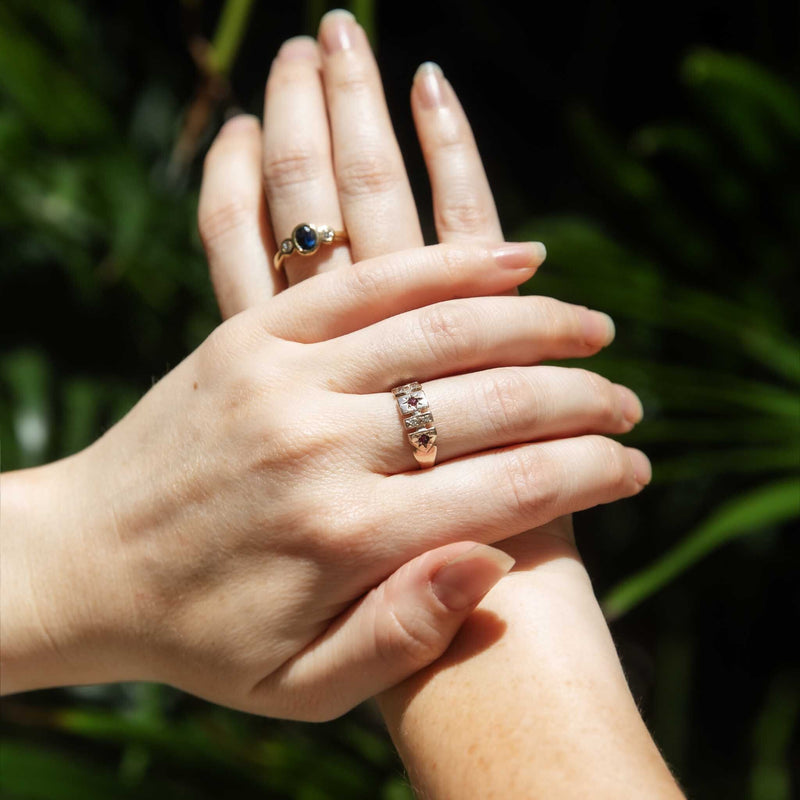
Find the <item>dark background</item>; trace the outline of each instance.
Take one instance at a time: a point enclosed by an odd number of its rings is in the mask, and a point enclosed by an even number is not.
[[[690,796],[781,800],[798,794],[800,675],[797,656],[800,384],[796,307],[800,227],[798,5],[790,2],[596,3],[432,2],[353,3],[377,50],[390,107],[430,239],[430,198],[407,104],[411,79],[418,64],[431,59],[442,65],[471,118],[508,237],[545,240],[549,261],[527,288],[607,310],[617,320],[618,341],[590,366],[635,388],[645,400],[647,420],[631,440],[654,458],[655,482],[640,498],[578,515],[579,543],[607,612],[629,677],[648,724]],[[259,114],[268,66],[282,39],[314,30],[326,3],[253,3],[228,76],[216,74],[191,55],[218,38],[221,2],[120,3],[2,0],[0,7],[0,421],[4,470],[40,463],[76,451],[94,439],[215,326],[217,317],[195,228],[196,198],[203,153],[226,113],[242,108]],[[328,725],[312,726],[262,720],[215,708],[164,687],[134,685],[39,692],[3,700],[0,789],[7,798],[140,797],[408,798],[401,768],[370,706]]]

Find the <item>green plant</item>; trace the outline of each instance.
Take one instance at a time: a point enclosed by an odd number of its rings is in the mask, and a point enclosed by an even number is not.
[[[613,379],[636,387],[646,400],[647,419],[628,439],[655,452],[654,477],[662,492],[700,491],[709,499],[701,505],[704,518],[646,568],[625,578],[607,594],[603,604],[610,617],[621,616],[731,538],[767,531],[800,515],[800,344],[793,334],[793,306],[786,287],[793,281],[800,228],[800,189],[787,178],[800,142],[800,103],[789,85],[749,60],[704,49],[688,54],[681,69],[685,86],[696,101],[697,118],[692,122],[654,124],[635,133],[627,147],[620,146],[585,109],[572,111],[572,130],[609,210],[605,225],[585,219],[558,217],[535,220],[516,234],[522,238],[540,238],[548,243],[549,264],[530,285],[531,290],[606,309],[624,325],[625,339],[593,361],[593,366]],[[720,273],[727,275],[725,295],[703,287],[718,285]],[[724,484],[735,476],[735,498]]]

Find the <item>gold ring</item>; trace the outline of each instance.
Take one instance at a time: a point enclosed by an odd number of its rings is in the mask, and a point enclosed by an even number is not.
[[[437,433],[427,398],[419,383],[415,381],[392,389],[409,441],[413,449],[415,458],[422,469],[434,466],[437,455]]]
[[[273,262],[276,270],[280,270],[283,260],[294,253],[304,256],[314,255],[322,244],[332,244],[336,242],[346,242],[350,239],[345,231],[335,230],[331,227],[326,225],[319,226],[308,223],[301,223],[294,228],[291,237],[283,240],[274,256]]]

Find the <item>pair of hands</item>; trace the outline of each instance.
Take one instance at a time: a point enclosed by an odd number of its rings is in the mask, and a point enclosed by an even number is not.
[[[544,541],[555,535],[571,548],[570,512],[637,493],[650,479],[647,458],[602,435],[627,432],[642,416],[634,393],[580,369],[533,366],[544,360],[589,356],[612,341],[613,327],[605,315],[546,298],[513,296],[514,288],[532,276],[545,254],[538,244],[506,244],[469,127],[451,87],[433,65],[419,70],[412,91],[412,107],[433,190],[439,245],[424,247],[416,210],[366,36],[348,13],[327,14],[316,42],[301,37],[285,44],[272,65],[266,91],[263,135],[254,119],[240,116],[225,125],[207,156],[200,206],[200,226],[222,315],[230,318],[99,441],[75,457],[29,472],[3,476],[4,515],[25,518],[25,535],[3,535],[3,602],[14,609],[4,639],[4,692],[55,684],[137,679],[167,682],[224,705],[271,716],[324,720],[395,684],[440,656],[473,608],[513,562],[488,545],[550,522]],[[410,380],[423,381],[439,431],[439,464],[418,472],[389,389]],[[311,257],[286,259],[286,289],[271,265],[275,244],[303,220],[348,229],[350,246],[327,246]]]

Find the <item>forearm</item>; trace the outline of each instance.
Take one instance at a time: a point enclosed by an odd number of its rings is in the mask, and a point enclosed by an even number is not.
[[[41,467],[0,475],[0,695],[38,688],[125,678],[124,661],[112,653],[124,630],[117,612],[127,588],[112,580],[119,554],[109,551],[109,537],[101,535],[101,515],[92,505],[98,499],[89,487],[96,484],[80,455]]]
[[[608,630],[586,574],[571,545],[541,533],[508,545],[520,568],[499,582],[464,626],[445,657],[431,667],[382,696],[381,708],[419,796],[427,800],[507,798],[678,798],[682,796],[645,727],[628,688]]]

